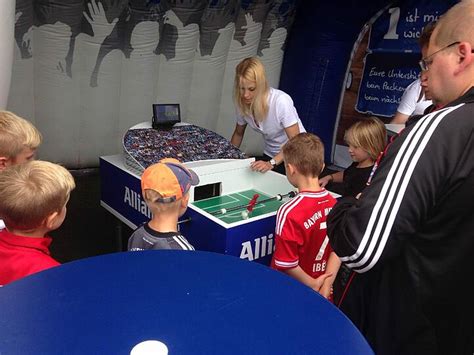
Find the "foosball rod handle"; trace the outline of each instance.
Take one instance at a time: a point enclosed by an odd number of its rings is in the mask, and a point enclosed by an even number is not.
[[[191,217],[187,217],[189,218],[183,219],[178,221],[177,224],[186,223],[190,222],[191,221]]]

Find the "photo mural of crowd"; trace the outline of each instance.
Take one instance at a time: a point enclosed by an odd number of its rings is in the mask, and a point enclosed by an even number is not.
[[[123,142],[125,151],[137,161],[141,166],[145,168],[159,161],[164,158],[175,158],[183,162],[213,159],[241,159],[245,158],[244,153],[232,145],[228,140],[216,133],[201,127],[190,125],[172,127],[174,128],[168,130],[158,130],[149,128],[141,129],[131,129],[125,134]]]

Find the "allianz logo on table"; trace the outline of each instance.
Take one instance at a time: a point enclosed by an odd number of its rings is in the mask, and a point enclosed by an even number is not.
[[[141,194],[140,194],[126,186],[125,185],[125,190],[124,195],[123,202],[128,204],[129,206],[150,219],[151,219],[152,215],[150,210],[146,204],[146,202],[141,198]]]
[[[251,261],[270,255],[274,252],[274,243],[273,234],[269,234],[268,236],[263,236],[257,238],[252,241],[247,241],[242,243],[242,248],[240,254],[240,259],[246,259]]]

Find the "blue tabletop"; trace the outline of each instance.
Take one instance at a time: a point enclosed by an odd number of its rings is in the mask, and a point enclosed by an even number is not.
[[[59,266],[12,283],[0,289],[0,354],[72,354],[76,353],[129,354],[134,345],[147,340],[157,340],[167,345],[170,354],[220,354],[224,353],[267,354],[373,354],[369,346],[355,327],[339,310],[315,292],[294,280],[263,265],[241,260],[235,257],[205,252],[167,251],[144,251],[119,253],[84,259]]]

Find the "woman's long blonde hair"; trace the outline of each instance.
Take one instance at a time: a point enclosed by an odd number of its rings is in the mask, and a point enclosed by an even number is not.
[[[237,65],[236,70],[234,84],[234,101],[236,106],[242,115],[249,117],[253,117],[256,121],[261,122],[266,118],[269,109],[268,102],[269,86],[266,78],[265,69],[261,61],[255,57],[251,57],[243,60]],[[245,104],[241,95],[240,86],[240,82],[241,78],[245,79],[249,81],[255,82],[256,86],[254,99],[250,105]]]
[[[352,147],[361,148],[367,152],[371,159],[375,162],[382,151],[384,150],[387,143],[387,135],[385,126],[381,120],[374,116],[372,116],[354,123],[346,132],[344,138],[347,144],[354,146]]]

